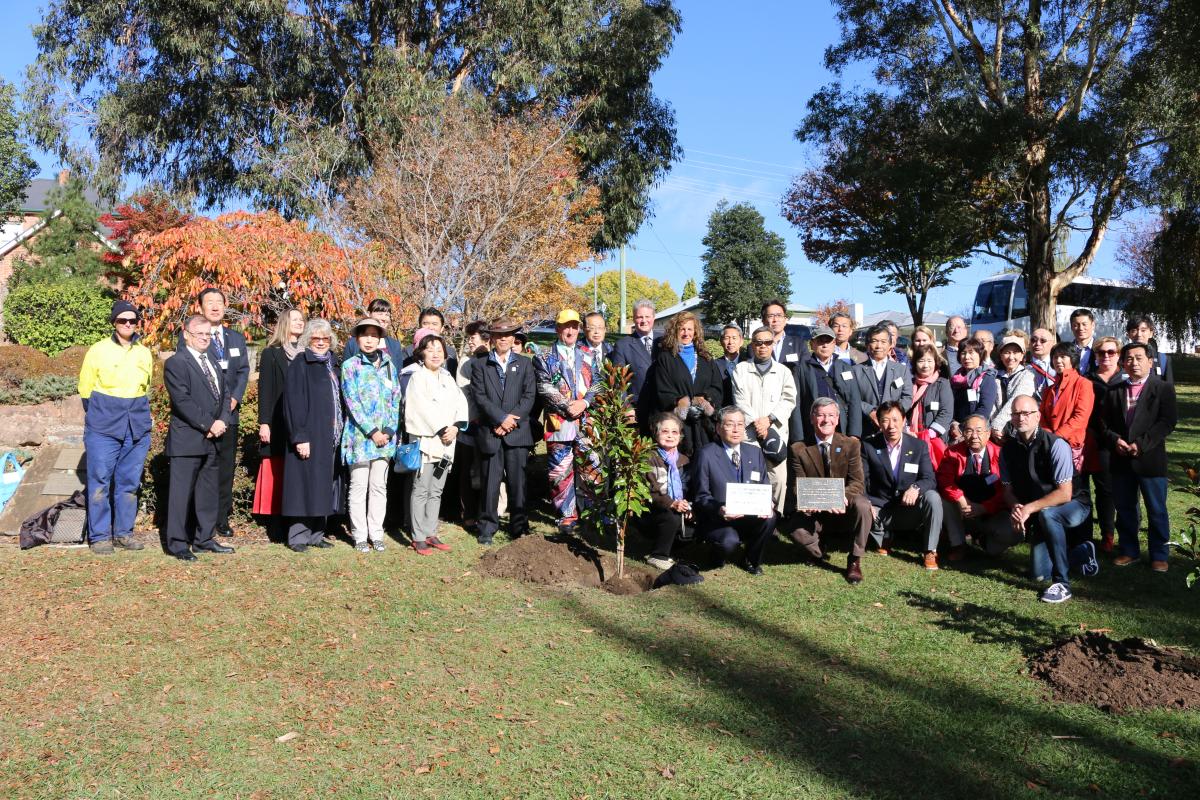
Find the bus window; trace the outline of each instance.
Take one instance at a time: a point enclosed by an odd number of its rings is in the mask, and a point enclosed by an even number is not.
[[[1016,320],[1029,315],[1026,287],[1023,278],[1015,281],[1012,302],[1011,320]]]
[[[1008,280],[996,280],[982,283],[978,286],[973,308],[971,325],[1001,322],[1006,322],[1009,318],[1008,310],[1012,291],[1012,282]]]

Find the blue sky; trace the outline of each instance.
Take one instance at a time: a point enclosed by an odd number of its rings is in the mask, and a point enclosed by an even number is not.
[[[793,175],[812,165],[813,154],[792,136],[803,115],[807,98],[833,77],[822,68],[823,51],[837,39],[838,29],[832,5],[822,0],[755,0],[751,14],[744,5],[720,0],[676,0],[683,17],[683,28],[668,59],[654,80],[656,94],[671,103],[677,115],[678,137],[685,155],[653,194],[654,215],[637,234],[627,255],[628,266],[659,280],[668,280],[678,293],[687,277],[702,282],[701,245],[709,215],[721,199],[750,202],[764,215],[768,227],[786,239],[794,302],[814,305],[841,297],[865,304],[865,312],[906,308],[902,295],[875,293],[875,275],[835,276],[805,260],[797,233],[779,214],[779,200]],[[0,75],[10,82],[22,83],[25,67],[36,55],[30,28],[40,17],[39,2],[0,0],[6,25],[0,50]],[[932,291],[926,310],[953,313],[969,307],[977,280],[1001,270],[995,261],[982,260],[955,274],[955,285]],[[1122,268],[1114,259],[1124,228],[1119,222],[1111,231],[1090,274],[1102,277],[1121,277]],[[59,165],[47,154],[35,154],[46,176],[56,173]],[[579,284],[590,278],[590,270],[571,273]],[[615,258],[600,265],[600,270],[615,267]]]

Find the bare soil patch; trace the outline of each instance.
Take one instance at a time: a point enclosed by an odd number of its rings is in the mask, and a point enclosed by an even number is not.
[[[639,594],[649,589],[655,576],[626,559],[624,577],[617,579],[615,558],[602,553],[576,537],[558,535],[547,537],[533,534],[524,536],[505,546],[485,553],[481,558],[480,573],[489,576],[554,587],[602,589],[617,595]]]
[[[1200,658],[1175,649],[1162,647],[1141,638],[1111,639],[1102,633],[1088,632],[1047,647],[1029,659],[1030,675],[1048,685],[1056,701],[1092,705],[1102,710],[1116,713],[1147,708],[1200,709]]]

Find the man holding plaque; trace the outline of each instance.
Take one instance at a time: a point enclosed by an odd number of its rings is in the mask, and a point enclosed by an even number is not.
[[[695,458],[693,481],[695,499],[691,507],[697,518],[697,529],[699,536],[715,544],[721,552],[721,567],[741,542],[745,542],[746,550],[744,567],[752,575],[762,575],[761,563],[764,549],[775,528],[776,518],[772,510],[770,486],[765,459],[759,447],[745,443],[746,421],[741,410],[729,405],[717,412],[717,441],[711,442],[700,449]]]
[[[865,484],[859,440],[839,433],[840,410],[838,402],[828,397],[820,397],[812,405],[810,417],[816,440],[814,446],[796,443],[791,446],[791,468],[797,479],[797,524],[790,536],[817,562],[828,557],[821,548],[820,537],[823,533],[853,533],[854,541],[847,563],[846,580],[853,585],[862,582],[861,561],[873,520],[871,505],[865,494]],[[827,507],[821,494],[830,478],[841,481],[840,505]]]
[[[905,411],[900,402],[886,401],[878,406],[874,414],[881,431],[864,439],[862,445],[867,495],[873,507],[875,521],[873,532],[880,554],[886,555],[897,532],[915,530],[924,541],[924,565],[927,570],[938,570],[937,550],[942,524],[942,505],[927,443],[904,432]]]

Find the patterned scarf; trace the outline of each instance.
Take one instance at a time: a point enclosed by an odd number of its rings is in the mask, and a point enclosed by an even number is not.
[[[672,500],[678,500],[683,498],[683,491],[681,475],[678,466],[678,449],[667,451],[660,447],[657,448],[658,454],[662,457],[668,468],[668,481],[667,483],[668,495]]]
[[[336,449],[340,441],[343,425],[342,405],[339,380],[329,351],[320,355],[311,350],[307,351],[318,361],[325,365],[331,384],[331,393],[333,408],[333,442]]]

